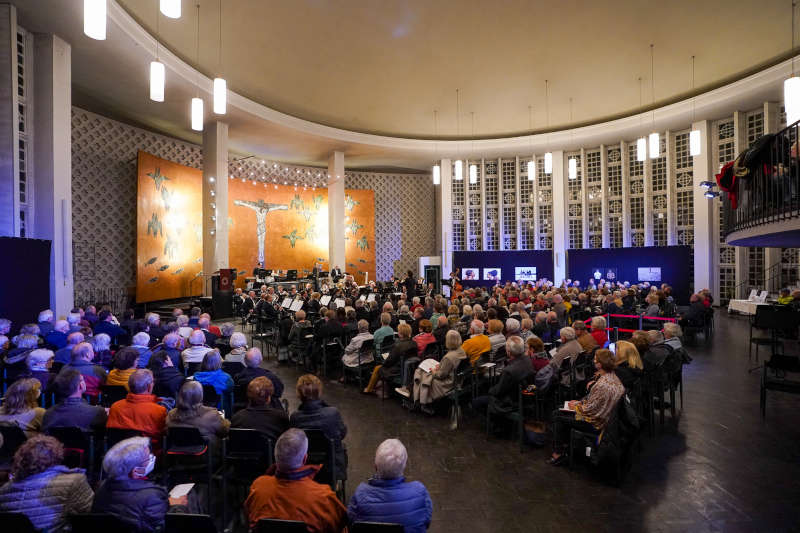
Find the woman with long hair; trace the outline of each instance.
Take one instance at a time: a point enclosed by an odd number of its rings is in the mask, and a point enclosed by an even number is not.
[[[0,408],[0,422],[11,423],[15,424],[22,429],[28,438],[37,435],[40,431],[45,410],[38,405],[41,394],[41,384],[39,380],[34,378],[23,378],[16,381],[8,388],[3,404]]]

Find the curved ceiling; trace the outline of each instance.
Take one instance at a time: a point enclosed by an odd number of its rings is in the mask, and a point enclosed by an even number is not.
[[[295,0],[287,2],[267,2],[263,0],[183,0],[183,16],[176,20],[157,16],[157,0],[118,0],[122,7],[171,51],[212,78],[219,73],[227,79],[229,89],[272,109],[313,122],[347,130],[410,138],[471,137],[474,128],[475,137],[499,137],[547,129],[545,79],[550,79],[549,128],[601,121],[637,112],[640,108],[640,76],[644,104],[673,102],[691,92],[691,56],[696,54],[696,86],[706,88],[723,84],[789,54],[791,39],[790,3],[786,0],[737,1],[723,0],[615,0],[610,2],[506,0],[378,0]],[[195,5],[200,4],[200,40],[198,61],[195,42],[197,15]],[[651,91],[650,43],[654,43],[654,91]],[[460,112],[457,119],[456,88],[460,93]],[[219,49],[221,3],[222,58]],[[438,110],[438,128],[434,124],[434,110]]]

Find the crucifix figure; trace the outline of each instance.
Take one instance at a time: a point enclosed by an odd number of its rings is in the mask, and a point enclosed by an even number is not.
[[[266,265],[265,260],[264,241],[266,233],[266,216],[269,212],[277,210],[288,210],[288,205],[267,203],[262,198],[257,201],[235,200],[234,205],[250,208],[256,212],[257,222],[258,254],[258,262]]]

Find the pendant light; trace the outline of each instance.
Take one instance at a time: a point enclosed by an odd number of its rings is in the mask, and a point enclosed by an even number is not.
[[[701,153],[701,141],[700,130],[690,130],[689,139],[689,146],[690,156],[699,156]],[[695,106],[696,96],[694,95],[695,85],[695,57],[693,54],[692,59],[692,91],[693,95],[692,100],[692,125],[695,120]]]
[[[220,77],[214,78],[213,87],[213,109],[214,113],[224,115],[226,112],[226,99],[227,87],[226,80]],[[219,52],[218,61],[220,71],[222,68],[222,0],[219,0]]]
[[[160,0],[160,10],[163,15],[169,18],[178,19],[181,15],[181,0]]]
[[[434,110],[434,130],[435,134],[434,147],[436,162],[432,169],[433,186],[440,185],[441,181],[441,168],[438,162],[438,110]]]
[[[658,132],[654,132],[649,135],[649,155],[651,159],[657,159],[660,155],[660,137]],[[653,106],[652,113],[652,122],[653,128],[655,131],[655,123],[654,118],[655,108],[654,85],[654,66],[653,57],[654,45],[650,44],[651,66],[651,84],[652,106]]]
[[[156,49],[155,60],[150,63],[150,99],[156,102],[164,102],[165,70],[164,64],[159,61],[159,26],[160,16],[158,10],[156,12]]]
[[[547,136],[547,140],[548,150],[544,156],[544,170],[545,174],[551,174],[553,165],[552,162],[552,152],[549,151],[549,142],[550,138],[549,125],[549,81],[545,79],[546,89],[546,124],[548,131]]]
[[[460,145],[457,140],[457,157],[459,157],[455,162],[454,173],[454,179],[461,181],[463,180],[463,161],[460,159]],[[461,136],[460,135],[460,102],[459,89],[456,89],[457,103],[457,137]]]
[[[645,161],[646,157],[647,147],[647,142],[644,137],[640,137],[637,141],[637,162],[641,162]],[[642,79],[640,76],[638,79],[639,83],[640,103],[640,127],[642,123],[643,114],[642,105]]]
[[[577,179],[577,161],[575,157],[568,158],[568,177],[571,181]],[[570,133],[571,141],[572,139],[572,130],[575,128],[572,128],[573,116],[573,102],[572,98],[569,99],[570,113],[570,124],[571,128]]]
[[[203,131],[203,117],[204,113],[203,108],[203,101],[199,96],[199,78],[196,84],[196,92],[197,96],[191,99],[191,128],[195,131]],[[199,66],[199,28],[200,6],[198,3],[197,8],[197,20],[196,43],[196,61]]]
[[[795,62],[794,58],[795,50],[795,12],[796,2],[792,1],[792,8],[791,26],[792,32],[792,61],[792,76],[784,81],[784,104],[786,115],[786,120],[787,126],[796,123],[800,118],[800,77],[797,76],[795,69]]]
[[[477,183],[477,165],[473,164],[469,164],[469,184],[473,185]],[[474,154],[474,134],[475,136],[474,127],[474,112],[471,112],[472,132],[472,151]]]
[[[96,40],[106,40],[106,27],[107,9],[106,0],[84,0],[84,33],[89,37]]]
[[[534,159],[533,160],[532,139],[533,135],[532,131],[532,106],[529,105],[529,121],[530,141],[531,155],[532,159],[527,162],[527,169],[528,181],[534,181],[535,179],[536,165]]]

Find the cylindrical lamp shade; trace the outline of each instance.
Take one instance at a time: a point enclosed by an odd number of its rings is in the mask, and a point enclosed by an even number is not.
[[[533,181],[535,180],[535,176],[536,166],[534,161],[528,161],[527,164],[527,169],[528,179],[529,181]]]
[[[165,67],[163,63],[156,61],[150,62],[150,99],[157,102],[164,102],[165,77]]]
[[[547,174],[551,174],[552,172],[553,165],[552,154],[551,152],[547,152],[544,156],[544,172]]]
[[[477,182],[477,165],[473,164],[469,166],[469,183],[472,184],[476,184]]]
[[[571,181],[577,178],[577,162],[576,158],[569,158],[568,163],[568,176]]]
[[[454,170],[454,179],[457,180],[463,180],[463,163],[460,159],[455,161]]]
[[[647,154],[647,140],[643,137],[637,140],[637,161],[642,162],[646,160]]]
[[[697,156],[701,154],[701,136],[699,130],[692,130],[689,135],[689,140],[690,156]]]
[[[786,120],[787,126],[792,124],[800,120],[800,77],[794,76],[784,81],[784,103],[786,115]]]
[[[106,25],[107,11],[106,0],[84,0],[84,33],[89,37],[98,40],[106,40]]]
[[[200,98],[192,98],[191,103],[191,126],[192,130],[199,131],[203,131],[203,100]]]
[[[434,165],[432,170],[433,182],[434,185],[440,185],[441,181],[441,177],[440,166],[438,165]]]
[[[221,78],[215,78],[213,84],[213,110],[215,114],[226,114],[226,97],[227,89],[226,80]]]
[[[658,133],[651,133],[649,136],[649,157],[652,159],[658,158],[660,155],[660,138]]]
[[[181,14],[181,0],[160,0],[160,10],[163,15],[167,17],[175,19],[180,18]]]

